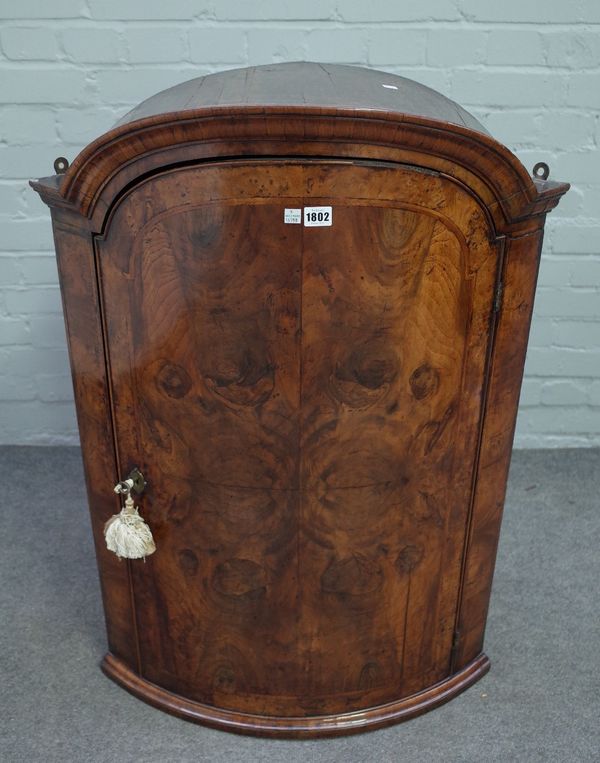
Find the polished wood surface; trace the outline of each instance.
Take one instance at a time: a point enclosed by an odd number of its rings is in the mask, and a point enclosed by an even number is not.
[[[295,736],[345,733],[401,720],[445,701],[487,671],[483,638],[545,215],[569,186],[532,179],[510,152],[472,124],[448,122],[441,96],[414,113],[422,88],[397,85],[406,109],[366,97],[382,73],[299,64],[229,73],[164,92],[83,151],[65,176],[32,183],[51,206],[92,518],[111,650],[102,667],[137,696],[184,717],[245,733]],[[137,464],[150,482],[140,501],[159,548],[146,562],[121,563],[102,545],[101,526],[116,509],[111,485]],[[313,228],[283,223],[283,209],[332,205],[333,226]],[[338,101],[316,84],[325,75],[337,83]]]
[[[444,681],[408,698],[359,711],[329,715],[284,717],[242,713],[192,701],[145,681],[124,662],[108,653],[103,660],[101,666],[106,675],[135,696],[156,707],[184,719],[216,728],[241,734],[274,737],[299,738],[348,735],[385,727],[418,716],[443,704],[464,691],[486,674],[490,667],[489,659],[483,654]]]
[[[292,62],[228,70],[187,81],[159,93],[144,101],[129,112],[118,122],[118,126],[153,117],[161,118],[167,113],[182,114],[207,108],[274,107],[288,107],[337,109],[340,115],[347,111],[353,113],[356,109],[416,116],[459,125],[488,134],[483,125],[463,108],[440,93],[412,80],[386,72],[354,66],[308,62]]]
[[[118,497],[105,488],[121,470],[116,456],[111,417],[110,387],[105,359],[102,325],[95,270],[93,237],[71,226],[60,211],[53,214],[54,237],[58,255],[58,269],[75,397],[77,404],[77,417],[82,449],[83,463],[106,620],[108,640],[115,655],[139,670],[138,647],[129,567],[119,561],[115,555],[107,553],[103,532],[104,522],[120,509]]]
[[[170,172],[139,186],[121,202],[98,249],[119,452],[142,469],[152,487],[144,494],[144,510],[161,551],[134,569],[134,584],[143,676],[171,691],[210,704],[273,715],[349,711],[416,693],[449,674],[461,559],[477,443],[488,336],[499,259],[480,208],[464,191],[437,176],[373,165],[272,162],[234,162]],[[284,208],[318,204],[325,199],[334,206],[334,225],[312,229],[283,223]]]

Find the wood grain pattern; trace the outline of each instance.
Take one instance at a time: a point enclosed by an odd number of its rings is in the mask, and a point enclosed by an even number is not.
[[[504,291],[503,304],[496,331],[494,356],[491,363],[486,418],[477,472],[476,493],[465,558],[464,578],[457,627],[460,634],[455,667],[462,668],[483,649],[483,641],[502,515],[520,391],[533,306],[543,231],[539,230],[528,236],[523,236],[510,241],[507,246],[503,275]],[[537,252],[538,257],[532,257],[531,252]]]
[[[112,199],[133,180],[149,170],[184,161],[196,161],[209,157],[245,155],[304,155],[346,156],[398,161],[441,170],[461,180],[478,194],[499,227],[550,210],[569,186],[563,184],[532,179],[513,153],[491,137],[477,120],[457,104],[417,82],[383,72],[347,66],[299,62],[227,71],[192,80],[157,94],[131,111],[113,129],[86,147],[74,161],[57,190],[50,181],[36,187],[52,204],[69,204],[97,223],[104,218]]]
[[[399,90],[381,93],[381,73],[346,67],[294,64],[225,72],[167,91],[141,106],[82,152],[65,175],[31,183],[52,210],[88,491],[111,650],[102,666],[106,673],[138,696],[177,715],[241,733],[293,736],[347,733],[403,720],[451,698],[488,670],[483,638],[545,216],[569,185],[532,179],[515,156],[454,103],[402,78],[390,78]],[[121,564],[104,547],[100,528],[116,507],[111,485],[136,464],[150,481],[140,503],[157,539],[158,551],[143,564]],[[283,209],[306,205],[332,205],[334,226],[314,229],[283,223]]]
[[[337,109],[341,113],[363,108],[375,112],[397,112],[422,118],[431,118],[444,123],[451,123],[487,134],[485,127],[463,108],[440,93],[412,80],[385,72],[353,66],[307,62],[291,62],[229,70],[189,80],[148,98],[125,115],[116,125],[120,126],[150,118],[160,118],[166,113],[180,114],[205,108],[223,108],[251,106],[301,106],[306,109],[315,108]]]
[[[337,163],[235,163],[172,172],[137,187],[121,204],[98,248],[119,449],[140,465],[151,484],[143,505],[161,551],[133,573],[143,675],[155,684],[198,701],[239,710],[288,715],[351,711],[416,693],[448,676],[464,532],[469,504],[498,250],[490,243],[487,222],[475,202],[451,182],[415,171]],[[283,224],[283,209],[327,201],[334,203],[335,226],[307,229]]]
[[[241,713],[192,701],[163,689],[142,679],[125,663],[109,653],[104,659],[101,667],[108,676],[132,694],[154,706],[181,718],[238,734],[290,738],[331,737],[353,734],[384,727],[418,716],[443,704],[464,691],[488,672],[490,665],[488,658],[482,655],[447,680],[409,698],[357,712],[311,717],[304,716],[286,717]]]
[[[118,479],[119,467],[116,461],[111,415],[109,380],[105,359],[93,250],[93,238],[73,226],[73,216],[56,209],[53,214],[54,238],[58,254],[58,269],[75,397],[78,402],[77,416],[89,504],[106,621],[108,641],[111,652],[139,670],[139,659],[135,615],[131,598],[131,582],[129,565],[121,562],[107,550],[103,534],[104,523],[120,508],[117,497],[105,488]]]

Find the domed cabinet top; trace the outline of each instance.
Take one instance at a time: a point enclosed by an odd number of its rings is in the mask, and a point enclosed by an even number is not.
[[[295,110],[334,109],[344,112],[366,111],[417,117],[453,124],[486,133],[485,128],[470,114],[457,104],[436,91],[410,79],[376,70],[353,66],[304,62],[293,62],[229,70],[189,80],[159,93],[143,101],[123,117],[116,125],[121,125],[147,118],[211,108],[249,107],[270,109],[280,107],[291,113]]]
[[[32,184],[51,206],[66,206],[99,223],[119,192],[141,174],[178,163],[234,156],[325,155],[331,157],[395,161],[445,173],[468,185],[488,209],[499,232],[533,215],[543,214],[557,204],[568,185],[547,180],[547,167],[532,177],[512,152],[492,137],[474,116],[442,94],[404,77],[355,66],[294,62],[229,70],[193,79],[165,90],[141,102],[79,154],[70,166],[58,159],[55,167],[59,175]]]

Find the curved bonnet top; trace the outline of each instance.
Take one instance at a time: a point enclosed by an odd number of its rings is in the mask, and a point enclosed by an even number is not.
[[[493,138],[472,115],[444,96],[416,82],[383,72],[351,66],[298,62],[230,70],[194,79],[166,90],[142,102],[122,118],[112,129],[88,145],[76,158],[66,174],[50,183],[33,185],[51,204],[69,207],[99,224],[120,190],[140,175],[155,171],[170,163],[236,155],[257,156],[274,152],[285,156],[287,144],[294,146],[291,150],[309,155],[321,142],[329,156],[381,158],[416,164],[450,174],[471,187],[500,224],[516,222],[531,214],[543,213],[556,204],[565,186],[534,181],[515,155]]]
[[[436,91],[409,79],[380,71],[351,66],[302,62],[295,62],[229,70],[189,80],[159,93],[142,102],[122,118],[115,127],[162,114],[217,107],[246,106],[275,106],[348,110],[377,111],[418,116],[437,121],[451,123],[487,134],[485,128],[471,115],[457,104]]]

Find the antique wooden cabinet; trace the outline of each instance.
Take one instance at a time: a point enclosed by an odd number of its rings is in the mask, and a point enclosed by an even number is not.
[[[483,637],[545,219],[569,186],[533,176],[459,105],[410,80],[363,68],[295,63],[229,71],[185,82],[142,103],[80,154],[66,172],[32,183],[51,208],[90,507],[110,646],[102,667],[109,676],[143,699],[179,716],[239,732],[294,736],[347,733],[403,720],[448,700],[488,671]],[[154,535],[157,551],[144,561],[121,561],[104,546],[103,525],[120,506],[112,485],[136,466],[148,482],[137,502]]]

